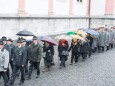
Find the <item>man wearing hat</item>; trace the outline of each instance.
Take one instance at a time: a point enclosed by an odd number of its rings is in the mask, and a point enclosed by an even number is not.
[[[11,52],[10,54],[11,50],[10,52],[10,47],[7,43],[7,39],[4,35],[2,38],[2,40],[4,44],[4,49],[6,49],[9,53],[9,58],[10,56]],[[8,79],[10,79],[10,76],[9,67],[8,65],[7,72]]]
[[[13,72],[13,54],[15,46],[12,42],[13,42],[13,40],[9,38],[7,41],[8,46],[9,44],[10,50],[10,54],[9,52],[10,56],[10,62],[9,62],[12,70]]]
[[[38,42],[38,38],[34,36],[33,39],[33,43],[30,47],[30,52],[29,57],[30,65],[29,69],[28,80],[32,79],[31,78],[31,76],[33,69],[33,67],[36,67],[37,71],[37,75],[36,78],[38,78],[40,74],[40,68],[39,68],[42,54],[42,47]]]
[[[27,58],[25,68],[25,75],[28,75],[28,64],[29,52],[29,47],[26,43],[26,39],[23,38],[22,40],[23,40],[22,46],[24,47],[27,53]]]
[[[0,77],[2,74],[2,76],[4,80],[4,86],[8,86],[7,83],[8,83],[7,70],[9,62],[9,52],[5,49],[4,48],[4,44],[2,40],[0,40]]]
[[[25,49],[22,45],[23,41],[20,39],[17,40],[17,45],[14,50],[14,67],[11,78],[9,82],[10,85],[13,85],[17,75],[18,70],[20,70],[21,74],[21,79],[19,85],[22,85],[24,83],[25,79],[24,73],[25,71],[24,70],[26,63],[27,57],[27,53]]]

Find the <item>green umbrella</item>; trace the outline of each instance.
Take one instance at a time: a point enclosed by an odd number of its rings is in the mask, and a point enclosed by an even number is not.
[[[77,33],[73,32],[67,32],[67,35],[75,35]]]

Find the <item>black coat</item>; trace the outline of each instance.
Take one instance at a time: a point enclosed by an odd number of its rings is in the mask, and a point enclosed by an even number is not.
[[[54,54],[54,47],[51,45],[50,44],[47,48],[44,44],[43,49],[44,57],[43,58],[48,62],[52,62],[52,57]]]
[[[15,45],[12,44],[8,46],[10,46],[10,53],[9,51],[10,56],[10,60],[11,60],[15,59],[13,58],[14,56],[13,55],[15,54],[13,54],[15,50],[13,49],[15,49]]]
[[[72,42],[71,45],[69,49],[68,50],[68,51],[72,50],[72,52],[77,52],[75,53],[80,52],[80,44],[78,43],[75,45],[74,46]]]
[[[68,50],[69,45],[67,41],[65,45],[66,46],[58,45],[58,55],[60,58],[61,61],[62,57],[65,57],[67,61],[67,56],[62,56],[62,52],[64,51],[68,51]]]
[[[29,59],[30,49],[28,45],[25,45],[24,47],[27,53],[27,61]]]
[[[35,46],[34,42],[30,47],[29,50],[30,50],[29,57],[29,61],[32,62],[40,62],[41,61],[42,51],[42,47],[38,42]]]
[[[88,42],[87,39],[85,43],[84,41],[80,46],[80,53],[89,53],[90,49],[90,47]]]
[[[18,48],[17,45],[14,50],[15,50],[14,53],[14,65],[21,66],[26,64],[27,58],[27,53],[25,48],[23,47]]]
[[[92,47],[93,41],[93,37],[89,36],[87,38],[89,42],[90,47]]]

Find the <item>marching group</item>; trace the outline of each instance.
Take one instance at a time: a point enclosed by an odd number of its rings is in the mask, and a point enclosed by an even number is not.
[[[55,59],[54,56],[55,52],[54,51],[54,46],[51,44],[45,41],[42,47],[37,38],[38,37],[34,36],[31,43],[27,43],[26,39],[22,38],[19,38],[14,46],[12,39],[7,39],[6,37],[2,37],[0,40],[0,76],[2,76],[4,80],[4,86],[12,86],[14,83],[17,76],[21,75],[21,78],[19,84],[20,85],[24,84],[25,78],[26,76],[27,80],[31,80],[31,76],[34,69],[36,70],[36,78],[39,78],[40,74],[40,63],[42,56],[44,60],[44,68],[43,72],[47,72],[50,71],[50,67],[54,65],[55,65],[54,60]],[[72,39],[70,47],[67,39],[60,39],[58,45],[58,56],[60,59],[60,65],[59,69],[66,67],[66,65],[65,63],[68,59],[69,53],[71,50],[71,60],[70,65],[72,65],[74,60],[76,64],[77,63],[80,56],[82,57],[82,61],[85,61],[87,56],[88,57],[90,58],[92,53],[98,52],[99,53],[103,52],[106,50],[113,49],[111,48],[115,47],[115,27],[111,27],[111,29],[101,27],[95,30],[100,33],[99,34],[98,36],[94,36],[91,34],[86,34],[88,35],[81,37],[85,40]],[[9,72],[12,70],[12,73]]]

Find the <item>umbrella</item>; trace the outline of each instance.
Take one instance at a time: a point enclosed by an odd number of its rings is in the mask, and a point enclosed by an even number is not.
[[[77,33],[73,32],[67,32],[67,35],[71,35],[74,34],[75,35]]]
[[[70,35],[73,39],[77,39],[84,40],[81,36],[77,35]]]
[[[25,30],[21,31],[20,31],[15,35],[24,36],[34,36],[34,34],[32,32]]]
[[[86,36],[88,34],[84,31],[82,30],[78,30],[74,32],[77,32],[75,33],[82,36]]]
[[[100,34],[96,31],[92,30],[87,29],[89,30],[86,30],[84,31],[92,35],[98,35]]]
[[[57,45],[57,43],[49,36],[45,36],[47,37],[43,37],[41,40],[41,41],[45,42],[49,42],[48,43],[53,45]]]
[[[69,36],[65,35],[59,35],[54,38],[55,39],[73,39]]]
[[[38,39],[41,40],[45,37],[49,37],[46,35],[42,36],[38,36]]]

